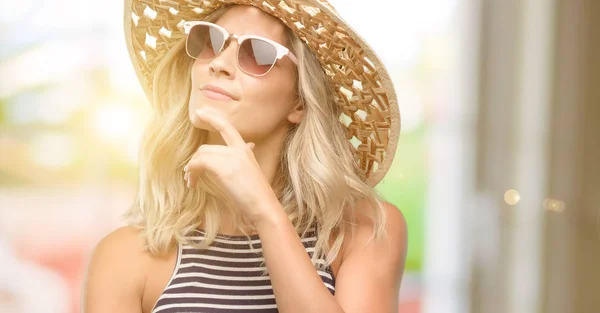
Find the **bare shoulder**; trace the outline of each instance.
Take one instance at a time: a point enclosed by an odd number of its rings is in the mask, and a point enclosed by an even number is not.
[[[397,245],[398,247],[402,247],[405,251],[407,244],[407,239],[408,233],[407,224],[404,215],[399,208],[392,204],[384,201],[384,207],[386,210],[386,214],[387,216],[385,230],[386,230],[387,238],[391,244]]]
[[[343,245],[343,257],[336,281],[336,292],[335,297],[346,313],[363,312],[397,312],[398,304],[398,295],[404,271],[407,247],[407,226],[403,213],[392,203],[383,202],[383,207],[386,215],[383,236],[373,238],[374,225],[369,217],[358,213],[354,227],[354,234],[347,237]],[[363,212],[376,209],[365,203],[359,203],[362,207],[356,212]]]
[[[105,312],[141,312],[141,300],[143,292],[145,276],[145,269],[150,261],[147,253],[143,251],[143,240],[140,235],[140,230],[131,226],[124,226],[112,232],[100,240],[93,251],[86,270],[83,288],[82,308],[84,313]]]
[[[383,244],[392,246],[396,252],[401,253],[406,249],[408,231],[405,218],[401,210],[391,203],[383,201],[382,203],[386,217],[384,228],[384,236],[372,244],[379,245]],[[356,223],[354,229],[354,236],[347,241],[347,252],[357,248],[364,248],[373,241],[370,240],[374,230],[374,226],[371,220],[366,215],[369,210],[375,210],[367,202],[359,202],[360,207],[356,210],[358,213],[356,217]]]
[[[123,226],[113,231],[102,238],[96,247],[95,252],[115,252],[132,253],[136,250],[141,250],[143,246],[143,240],[140,235],[142,230],[132,226]]]
[[[95,264],[92,262],[105,262],[110,264],[114,269],[140,269],[140,265],[149,259],[149,254],[143,250],[144,242],[141,236],[141,230],[132,226],[124,226],[115,230],[100,240],[95,248],[90,261],[90,265]]]

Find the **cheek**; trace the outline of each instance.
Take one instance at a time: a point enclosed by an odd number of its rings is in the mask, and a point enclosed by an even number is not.
[[[271,111],[271,113],[288,111],[294,100],[295,88],[295,81],[288,75],[274,75],[271,77],[264,77],[261,79],[255,79],[244,86],[244,94],[251,106],[257,109],[262,109]]]
[[[208,65],[195,61],[191,71],[190,77],[189,77],[191,84],[191,91],[193,95],[193,91],[200,87],[201,83],[206,80],[206,76],[208,75]]]
[[[290,77],[273,76],[260,78],[250,77],[246,77],[240,81],[243,92],[243,99],[233,111],[232,121],[241,134],[248,140],[253,140],[270,135],[285,122],[290,111],[293,107],[295,90],[295,81]]]
[[[202,78],[208,75],[209,71],[209,67],[208,62],[199,60],[194,60],[191,70],[191,77],[190,77],[192,84],[196,84],[196,85],[200,82]]]
[[[198,127],[201,126],[196,120],[194,112],[198,109],[202,107],[200,93],[199,95],[198,89],[203,80],[205,73],[208,73],[208,65],[200,62],[196,60],[193,65],[190,78],[191,82],[191,86],[188,105],[189,115],[190,120],[194,126]]]
[[[193,90],[192,90],[189,97],[188,110],[189,117],[190,121],[195,127],[199,127],[200,125],[195,116],[195,111],[201,107],[198,95],[198,93]]]

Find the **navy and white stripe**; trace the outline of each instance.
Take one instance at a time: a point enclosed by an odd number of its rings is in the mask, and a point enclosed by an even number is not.
[[[177,312],[196,313],[232,313],[274,313],[278,311],[269,275],[263,275],[265,267],[260,238],[256,235],[251,235],[252,251],[246,236],[230,236],[218,235],[216,239],[208,249],[201,250],[185,245],[179,245],[176,266],[170,281],[156,303],[153,313],[173,313]],[[327,267],[325,271],[317,271],[324,284],[333,295],[335,291],[335,280],[331,268]],[[301,239],[307,253],[312,257],[317,236],[314,227],[305,237]],[[198,240],[203,239],[204,232],[199,230],[189,239]],[[325,259],[318,259],[318,263],[325,264]]]

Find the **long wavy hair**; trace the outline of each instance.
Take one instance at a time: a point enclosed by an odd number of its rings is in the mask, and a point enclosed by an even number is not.
[[[371,240],[382,237],[385,232],[386,215],[381,196],[371,187],[366,184],[364,175],[355,160],[340,117],[341,111],[333,97],[334,92],[317,58],[292,30],[286,27],[286,39],[288,48],[296,55],[299,61],[296,74],[297,88],[297,99],[304,107],[304,116],[300,124],[290,126],[287,132],[273,189],[295,229],[302,236],[315,227],[319,231],[312,258],[317,268],[322,270],[336,259],[346,236],[352,234],[359,213],[372,221],[373,232]],[[156,70],[153,85],[153,97],[154,115],[143,134],[139,156],[139,184],[134,204],[125,215],[130,224],[139,227],[148,251],[154,255],[166,253],[174,243],[195,245],[200,248],[206,248],[213,242],[219,232],[222,212],[227,209],[235,217],[234,224],[236,228],[244,221],[227,203],[225,193],[207,176],[199,181],[195,189],[187,189],[183,177],[183,168],[207,137],[207,131],[195,128],[189,120],[188,104],[191,87],[191,68],[194,61],[185,54],[185,42],[183,39],[165,55]],[[230,7],[222,7],[208,16],[206,20],[216,22]],[[205,238],[199,243],[189,238],[202,224]],[[326,262],[317,262],[322,257]]]

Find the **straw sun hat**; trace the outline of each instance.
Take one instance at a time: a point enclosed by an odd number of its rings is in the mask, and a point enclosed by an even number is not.
[[[400,129],[400,115],[395,92],[390,77],[384,66],[372,49],[337,13],[327,1],[318,0],[125,0],[124,21],[126,42],[130,57],[139,80],[148,98],[152,100],[152,82],[155,71],[163,56],[178,42],[185,37],[183,27],[184,21],[199,21],[221,6],[229,4],[238,4],[254,6],[279,19],[300,37],[317,57],[335,90],[335,100],[342,110],[340,121],[346,128],[346,137],[354,148],[355,158],[363,171],[365,180],[370,186],[374,186],[382,179],[392,163],[396,148]]]

